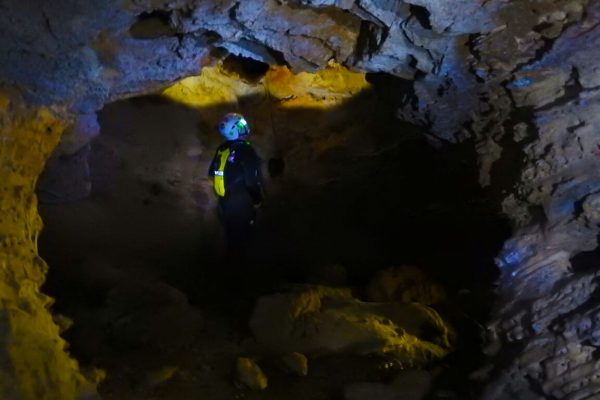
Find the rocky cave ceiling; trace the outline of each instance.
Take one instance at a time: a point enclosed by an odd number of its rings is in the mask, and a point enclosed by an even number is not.
[[[3,398],[69,399],[89,389],[75,362],[64,351],[58,328],[47,310],[50,300],[38,292],[47,267],[37,255],[36,237],[41,227],[34,194],[35,181],[68,122],[99,111],[106,103],[137,95],[157,92],[185,76],[190,76],[232,54],[293,70],[315,72],[333,62],[355,71],[386,74],[403,80],[409,89],[391,96],[398,118],[422,127],[431,145],[439,148],[470,142],[477,154],[480,185],[489,186],[501,195],[498,204],[513,224],[513,235],[495,261],[501,269],[496,307],[489,325],[495,339],[490,344],[485,399],[596,398],[600,390],[597,349],[600,334],[596,260],[584,257],[596,250],[600,218],[600,133],[600,3],[582,0],[412,0],[341,0],[155,1],[151,0],[93,1],[62,0],[58,1],[4,0],[0,2],[0,131],[2,156],[0,238],[0,282],[2,337],[0,392]]]

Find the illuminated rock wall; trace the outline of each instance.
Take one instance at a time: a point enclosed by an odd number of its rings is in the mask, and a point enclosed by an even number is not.
[[[272,66],[259,80],[247,80],[236,71],[229,70],[221,63],[211,67],[205,67],[200,75],[184,79],[166,89],[161,95],[169,99],[195,109],[203,121],[209,121],[200,134],[215,138],[215,127],[224,113],[234,111],[243,113],[250,122],[252,133],[251,140],[259,145],[262,157],[266,160],[272,157],[285,157],[287,176],[312,184],[328,179],[327,174],[317,160],[319,156],[336,149],[358,156],[377,152],[377,141],[360,133],[373,130],[379,126],[394,125],[393,113],[389,112],[386,119],[378,120],[376,109],[385,107],[375,96],[359,97],[371,91],[372,87],[367,81],[364,73],[353,72],[331,61],[327,67],[315,73],[295,73],[286,67]],[[392,129],[387,132],[391,139],[395,136]]]
[[[572,1],[560,10],[546,14],[545,22],[533,30],[544,38],[524,40],[517,54],[528,62],[508,68],[515,68],[513,75],[503,83],[506,91],[498,93],[507,105],[494,107],[495,121],[487,128],[497,133],[489,135],[490,150],[496,146],[498,161],[492,170],[490,185],[503,185],[509,191],[503,202],[504,212],[512,218],[516,227],[514,236],[505,245],[497,260],[502,273],[498,292],[499,298],[492,328],[505,344],[496,356],[502,360],[511,349],[522,349],[501,368],[497,368],[494,382],[488,386],[487,398],[507,399],[543,395],[549,398],[576,399],[597,398],[600,391],[597,351],[599,332],[598,275],[599,264],[598,241],[598,193],[600,186],[598,147],[598,130],[600,126],[600,72],[596,62],[600,40],[600,6],[593,1],[584,8]],[[487,54],[481,61],[488,73],[505,78],[507,65],[500,61],[501,51],[514,43],[507,33],[500,32],[478,46]],[[521,21],[529,24],[540,23],[540,16],[524,13]]]
[[[52,300],[40,292],[40,287],[44,281],[47,266],[37,253],[37,237],[42,227],[42,222],[37,210],[37,202],[34,190],[36,181],[43,168],[45,161],[57,143],[65,124],[47,109],[27,109],[18,105],[7,96],[0,94],[0,298],[0,339],[2,346],[0,353],[0,399],[47,399],[75,399],[87,384],[79,372],[77,363],[65,353],[65,341],[59,337],[59,328],[54,322],[48,308]],[[87,386],[88,395],[92,397],[93,387]]]

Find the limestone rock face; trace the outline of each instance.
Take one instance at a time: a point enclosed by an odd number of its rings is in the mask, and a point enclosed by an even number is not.
[[[198,73],[202,66],[218,55],[217,49],[272,64],[286,63],[296,70],[312,70],[324,67],[331,59],[347,66],[370,72],[385,72],[412,79],[417,71],[441,75],[456,61],[447,56],[448,50],[465,41],[459,34],[487,31],[493,28],[491,13],[498,3],[493,1],[481,9],[471,0],[463,2],[467,10],[476,10],[475,16],[466,27],[459,15],[441,2],[414,2],[415,6],[402,2],[348,1],[293,1],[283,2],[275,0],[241,1],[230,0],[195,2],[191,1],[157,2],[149,0],[121,2],[111,0],[98,5],[87,2],[76,2],[76,7],[67,1],[54,2],[51,6],[37,7],[33,0],[22,2],[9,2],[4,8],[0,21],[3,31],[0,48],[6,56],[0,62],[0,81],[21,88],[36,102],[69,103],[79,112],[93,111],[109,100],[151,90],[183,76]],[[414,12],[417,6],[431,13],[433,29]]]
[[[5,84],[16,85],[25,92],[29,100],[45,103],[70,103],[78,112],[88,112],[97,110],[112,97],[134,94],[152,88],[154,84],[169,82],[183,75],[199,71],[199,61],[204,55],[200,47],[195,47],[196,40],[191,38],[159,37],[151,41],[133,38],[128,34],[128,28],[136,22],[136,15],[142,10],[126,2],[110,1],[103,2],[67,1],[48,2],[41,5],[34,1],[23,2],[12,1],[4,3],[0,19],[0,48],[3,55],[0,65],[0,81]]]
[[[0,297],[2,305],[0,312],[0,340],[2,344],[0,354],[0,399],[73,399],[83,396],[93,397],[94,390],[79,372],[77,363],[66,354],[64,341],[59,336],[59,329],[47,309],[53,300],[41,293],[39,289],[44,280],[47,266],[38,255],[36,241],[42,225],[37,209],[37,204],[34,191],[36,178],[41,172],[44,162],[58,141],[64,125],[49,109],[32,109],[22,106],[15,96],[0,94],[0,155],[2,162],[0,185],[0,267]]]
[[[502,272],[499,290],[500,297],[492,326],[500,340],[522,348],[506,367],[492,372],[495,379],[486,392],[486,398],[526,398],[536,393],[555,398],[581,399],[598,397],[598,378],[592,371],[598,367],[594,354],[596,333],[595,315],[599,312],[596,300],[598,266],[593,251],[597,248],[596,193],[599,189],[597,142],[599,103],[598,70],[589,56],[596,51],[599,37],[600,8],[597,3],[589,3],[583,15],[584,3],[570,2],[538,19],[539,26],[523,38],[519,52],[521,64],[515,59],[512,66],[500,61],[492,51],[508,43],[499,32],[484,43],[488,66],[495,65],[490,71],[506,81],[506,93],[515,104],[501,127],[496,124],[498,144],[506,143],[497,162],[501,165],[512,156],[523,164],[516,172],[516,183],[503,203],[504,210],[513,220],[517,229],[514,236],[505,245],[497,260]],[[500,138],[514,128],[514,122],[528,124],[522,147],[511,147],[510,140]],[[500,354],[512,345],[506,343]]]
[[[399,360],[408,364],[422,364],[444,356],[450,348],[448,327],[433,309],[416,303],[363,303],[353,298],[348,289],[336,289],[318,286],[312,287],[300,288],[290,293],[274,295],[260,298],[255,308],[250,324],[252,330],[259,343],[277,353],[300,352],[310,354],[353,353],[360,354],[392,353]],[[424,332],[436,332],[427,336]]]

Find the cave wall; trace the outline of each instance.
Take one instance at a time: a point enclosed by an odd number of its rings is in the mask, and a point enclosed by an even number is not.
[[[516,232],[497,259],[502,271],[499,289],[499,301],[492,328],[504,347],[488,379],[494,379],[486,398],[524,398],[547,395],[577,399],[593,396],[599,390],[594,373],[596,337],[596,267],[576,255],[597,248],[597,122],[600,72],[596,64],[600,15],[598,3],[583,0],[499,1],[463,0],[451,3],[436,0],[388,1],[313,0],[277,1],[164,1],[141,0],[94,2],[67,0],[44,2],[10,0],[0,4],[0,52],[0,78],[2,85],[18,89],[29,103],[66,105],[74,113],[96,112],[106,101],[156,90],[181,77],[195,73],[223,56],[225,51],[273,64],[286,64],[294,70],[313,70],[324,66],[332,59],[351,68],[369,72],[383,72],[414,81],[411,91],[398,94],[398,117],[426,127],[431,144],[441,146],[472,139],[480,161],[480,183],[495,190],[506,214],[513,220]],[[14,214],[22,227],[31,226],[32,204],[29,197]],[[26,248],[11,244],[5,248],[6,255]],[[4,121],[5,137],[14,137],[14,130]],[[38,321],[49,320],[49,314],[40,307]],[[34,169],[27,176],[27,188],[35,181]],[[13,170],[4,170],[2,182],[7,182]],[[17,135],[24,138],[36,144],[37,136]],[[60,373],[46,380],[61,382]],[[36,250],[26,237],[28,251]],[[27,261],[16,265],[17,269],[31,264]],[[44,273],[32,281],[39,285]],[[57,360],[65,354],[56,350]]]
[[[4,3],[0,26],[3,32],[0,47],[7,56],[0,61],[0,71],[4,82],[18,86],[26,92],[29,100],[44,102],[68,102],[77,110],[98,108],[113,99],[154,89],[158,86],[198,71],[199,66],[221,56],[223,50],[271,64],[286,64],[296,71],[320,69],[331,60],[367,72],[386,72],[409,79],[421,73],[469,75],[452,68],[457,62],[459,47],[469,33],[486,32],[494,28],[493,13],[501,2],[491,1],[480,7],[477,1],[463,0],[461,6],[451,9],[436,2],[360,1],[283,1],[273,0],[241,2],[232,0],[193,2],[181,0],[168,2],[131,0],[127,1],[88,2],[67,0],[39,5],[32,1],[19,2],[13,0]],[[460,18],[463,9],[472,10],[476,18],[466,21]],[[435,12],[429,22],[425,5]]]
[[[302,72],[294,73],[285,66],[270,67],[261,78],[252,81],[241,71],[231,70],[226,62],[210,67],[205,67],[200,75],[184,79],[163,91],[162,97],[194,109],[203,122],[199,134],[208,145],[207,137],[215,138],[214,129],[224,114],[233,110],[246,116],[252,128],[252,139],[265,163],[275,158],[285,163],[285,180],[316,186],[335,180],[344,168],[339,165],[326,167],[323,158],[336,151],[346,155],[350,159],[370,156],[400,139],[401,124],[394,124],[393,107],[388,107],[373,93],[364,73],[354,72],[332,62],[320,71],[313,73]],[[278,190],[278,181],[268,182],[269,190]],[[366,131],[374,132],[372,136],[361,135]],[[267,180],[270,174],[265,170]]]
[[[497,379],[486,394],[491,398],[506,398],[539,395],[572,399],[592,398],[598,395],[597,326],[598,304],[596,299],[598,260],[596,252],[598,232],[597,208],[598,176],[598,126],[600,71],[595,60],[600,39],[598,3],[591,3],[578,21],[567,24],[560,35],[552,23],[576,10],[571,3],[562,11],[558,11],[544,24],[532,30],[547,35],[544,45],[536,50],[534,58],[518,66],[511,77],[503,81],[513,114],[504,120],[505,133],[513,135],[513,141],[505,141],[495,176],[501,175],[500,165],[510,168],[506,160],[512,159],[517,163],[516,178],[503,203],[504,212],[512,217],[517,228],[512,239],[507,242],[497,261],[503,272],[498,293],[500,297],[493,326],[502,339],[512,344],[502,349],[519,348],[518,356],[506,361]],[[492,41],[484,46],[491,48],[501,46]]]
[[[0,155],[2,159],[0,186],[0,266],[0,294],[2,309],[0,313],[2,350],[0,356],[2,368],[0,372],[0,396],[4,399],[60,399],[75,398],[77,394],[93,397],[94,389],[80,373],[77,363],[65,353],[66,342],[59,337],[59,328],[48,311],[53,299],[41,293],[39,289],[44,280],[47,266],[37,253],[37,238],[43,224],[38,214],[35,192],[35,182],[42,170],[46,159],[57,144],[66,123],[48,108],[29,108],[24,106],[13,96],[3,93],[0,97]]]

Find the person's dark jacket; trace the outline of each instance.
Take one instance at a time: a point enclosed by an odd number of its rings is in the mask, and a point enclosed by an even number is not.
[[[249,142],[244,140],[236,140],[223,143],[217,150],[209,168],[208,175],[214,178],[216,170],[218,171],[220,162],[219,153],[223,150],[230,148],[230,153],[224,170],[225,190],[225,197],[220,199],[224,201],[233,197],[238,197],[248,195],[253,205],[257,205],[261,203],[263,198],[263,189],[261,169],[261,160]]]

